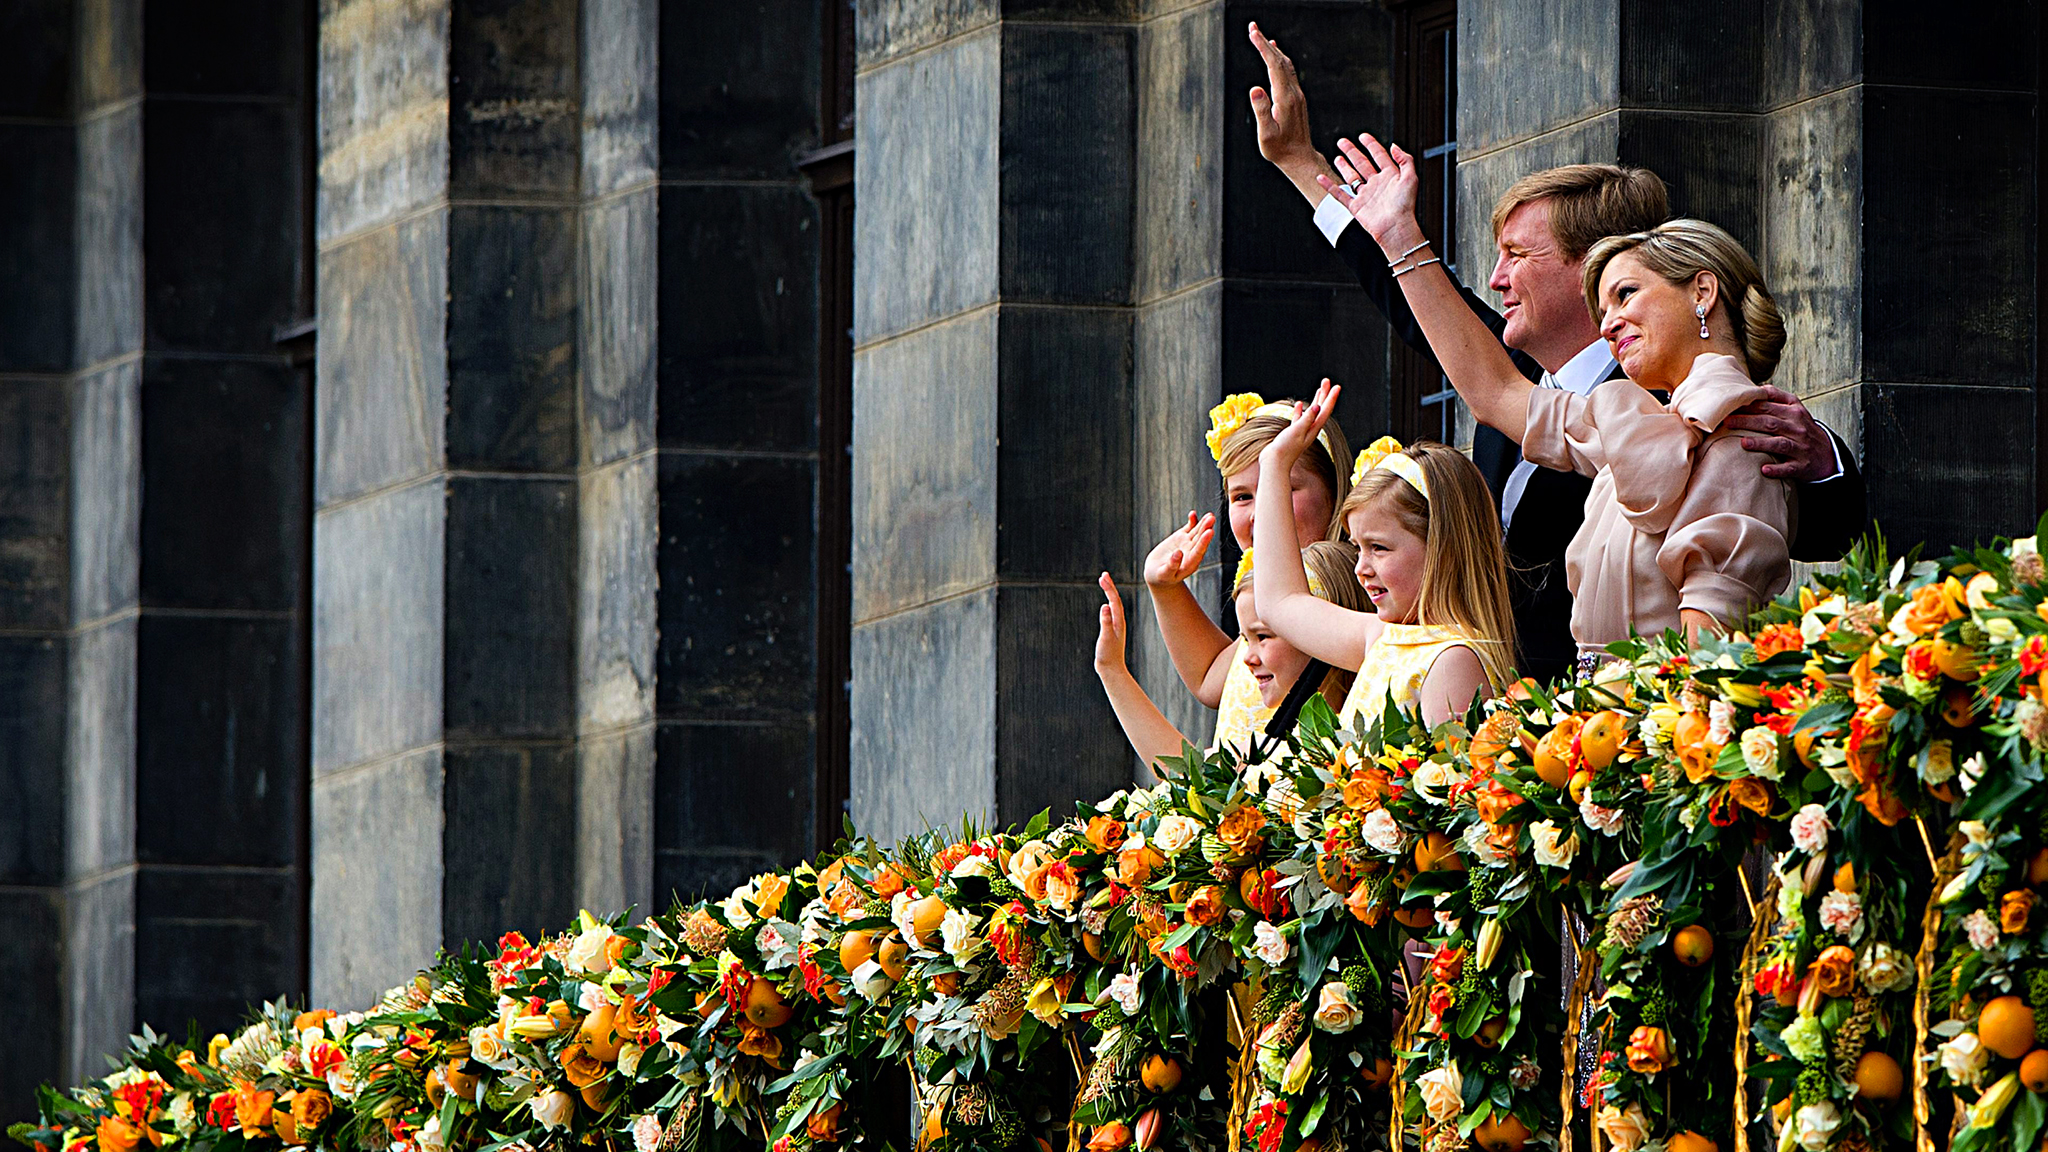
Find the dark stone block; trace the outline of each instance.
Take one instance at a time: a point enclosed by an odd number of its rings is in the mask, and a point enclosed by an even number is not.
[[[319,31],[317,77],[320,136],[318,234],[323,242],[404,217],[446,196],[450,181],[450,3],[392,5],[375,0],[323,0]],[[329,312],[322,301],[323,338]]]
[[[607,730],[650,720],[654,713],[654,665],[657,642],[657,522],[659,506],[655,458],[645,455],[584,473],[578,484],[576,613],[576,725],[580,732]]]
[[[1864,106],[1866,176],[1864,183],[1864,379],[1877,381],[1958,382],[2030,388],[2035,386],[2038,132],[2034,96],[1866,87]],[[1968,159],[1917,173],[1916,161],[1935,154]]]
[[[321,254],[318,292],[320,325],[315,414],[319,429],[316,450],[315,503],[319,508],[442,468],[446,455],[449,288],[447,212],[434,211],[355,238]]]
[[[575,192],[580,172],[579,6],[576,0],[479,0],[448,5],[452,15],[450,29],[449,187],[453,195],[477,198]]]
[[[1864,315],[1863,262],[1865,258],[1863,88],[1857,85],[1770,114],[1764,131],[1764,181],[1761,219],[1766,237],[1759,258],[1790,335],[1774,381],[1802,395],[1850,385],[1863,378]]]
[[[306,788],[305,737],[300,722],[302,689],[298,622],[286,618],[237,619],[229,616],[165,616],[145,611],[138,626],[136,799],[138,811],[149,814],[136,828],[136,854],[141,863],[284,868],[299,858],[299,814]]]
[[[1615,56],[1620,68],[1620,101],[1631,107],[1750,110],[1767,103],[1776,49],[1761,35],[1768,21],[1767,9],[1779,7],[1783,0],[1731,0],[1710,6],[1668,4],[1655,0],[1621,0],[1618,23],[1610,28],[1574,28],[1582,38],[1576,49],[1598,53],[1603,45],[1617,45]]]
[[[941,324],[856,354],[854,370],[854,428],[852,543],[853,620],[858,622],[987,584],[996,572],[997,317],[985,312]]]
[[[865,270],[855,278],[854,329],[857,346],[995,301],[998,287],[1000,164],[1001,37],[991,29],[862,75],[856,80],[856,104],[861,110],[860,145],[855,154],[856,187],[896,189],[897,195],[863,197],[855,217],[855,246]]]
[[[1127,578],[1135,571],[1128,554],[1132,533],[1132,429],[1127,419],[1074,419],[1081,412],[1128,413],[1132,408],[1132,315],[1126,310],[1046,308],[1005,305],[999,312],[999,426],[1003,431],[997,453],[997,566],[1003,578],[1090,580],[1105,568]],[[1102,499],[1084,498],[1083,493],[1102,493]]]
[[[75,50],[72,40],[76,30],[75,0],[16,0],[0,8],[0,116],[57,120],[68,115],[71,108],[71,84]],[[11,1114],[26,1114],[26,1110],[14,1110]]]
[[[215,96],[251,95],[295,99],[304,91],[304,20],[312,16],[311,5],[269,0],[147,0],[143,7],[145,89],[152,97],[169,94]]]
[[[0,391],[0,487],[0,539],[8,542],[0,552],[0,626],[12,629],[61,629],[69,623],[69,480],[71,471],[68,385],[57,379],[6,381]]]
[[[1002,15],[1003,0],[855,0],[857,49],[860,66],[866,68],[993,23]]]
[[[655,900],[664,907],[672,891],[686,899],[697,894],[720,896],[759,871],[786,866],[805,857],[814,845],[814,735],[807,721],[760,724],[660,723],[655,736]]]
[[[850,772],[852,815],[859,830],[886,843],[967,817],[988,824],[996,817],[997,626],[995,589],[984,589],[856,625],[851,638]]]
[[[298,110],[290,105],[156,99],[153,95],[145,105],[144,209],[149,225],[143,235],[148,348],[275,355],[276,328],[295,320],[301,272],[301,196],[297,166],[279,163],[279,157],[297,154],[302,130]]]
[[[7,634],[0,637],[0,716],[7,718],[0,726],[0,885],[56,884],[64,875],[67,644],[61,639]],[[11,929],[0,936],[15,937]]]
[[[526,207],[460,207],[449,214],[448,390],[447,449],[450,467],[492,471],[567,471],[575,465],[576,279],[567,273],[576,263],[577,230],[574,210]]]
[[[576,896],[578,905],[602,914],[632,907],[644,914],[664,911],[666,906],[654,904],[655,838],[655,725],[649,723],[629,729],[579,738],[576,748]]]
[[[585,197],[602,196],[654,177],[657,169],[660,120],[660,0],[583,0],[581,46],[582,190]],[[755,23],[748,31],[757,37],[767,26]]]
[[[1134,34],[1127,27],[1024,24],[1006,27],[1002,36],[1001,290],[1006,300],[1087,303],[1127,303],[1132,295],[1134,90]]]
[[[9,318],[0,328],[0,372],[60,372],[73,367],[73,337],[76,296],[71,289],[80,262],[76,247],[78,162],[75,130],[68,125],[0,123],[0,153],[8,157],[8,178],[0,181],[0,314]],[[0,43],[16,42],[0,35]]]
[[[386,989],[431,963],[443,939],[442,903],[444,894],[442,749],[437,746],[327,779],[315,778],[312,811],[309,983],[312,1002],[323,1004],[372,1004]]]
[[[64,891],[65,912],[62,933],[64,956],[63,984],[67,1001],[66,1052],[62,1080],[73,1085],[107,1073],[107,1055],[124,1051],[134,1026],[135,960],[135,877],[132,871],[122,871],[73,884]]]
[[[1460,6],[1458,27],[1459,141],[1462,155],[1488,151],[1506,143],[1546,132],[1617,107],[1621,94],[1621,0],[1498,0],[1485,4]]]
[[[308,373],[278,364],[151,357],[143,365],[141,463],[143,492],[140,572],[141,602],[148,607],[289,610],[296,605],[306,557],[305,519],[308,514],[305,468]]]
[[[77,367],[84,368],[140,349],[142,337],[142,139],[140,107],[130,106],[84,122],[78,130],[77,332],[74,353]]]
[[[697,720],[752,720],[809,713],[815,692],[816,563],[815,556],[814,462],[806,459],[723,458],[667,453],[660,456],[659,497],[657,709],[661,717]]]
[[[1223,158],[1215,146],[1227,123],[1237,130],[1236,110],[1213,96],[1208,79],[1222,76],[1226,51],[1250,51],[1249,45],[1225,35],[1224,5],[1209,5],[1181,10],[1140,25],[1136,32],[1136,120],[1134,297],[1145,302],[1220,274]]]
[[[795,186],[664,187],[660,199],[659,438],[664,447],[728,447],[755,450],[802,450],[816,445],[819,253],[817,203]]]
[[[1770,105],[1782,106],[1857,82],[1862,73],[1864,40],[1862,11],[1867,0],[1782,0],[1772,5],[1760,30],[1767,55],[1768,81],[1765,98]]]
[[[1130,784],[1132,755],[1096,678],[1087,674],[1096,636],[1102,592],[1092,583],[1075,586],[1002,586],[997,590],[996,688],[994,700],[998,757],[995,786],[998,824],[1021,823],[1043,809],[1052,808],[1054,821],[1070,813],[1075,800],[1099,798]],[[1191,739],[1203,740],[1209,733],[1190,734]]]
[[[0,960],[14,976],[17,991],[9,1010],[10,1027],[18,1033],[14,1042],[0,1048],[0,1107],[8,1117],[28,1118],[37,1114],[35,1092],[43,1083],[63,1080],[64,1011],[67,1001],[63,980],[62,914],[59,895],[53,890],[36,888],[0,888]]]
[[[2041,40],[2039,4],[1970,4],[1956,8],[1865,0],[1863,18],[1863,72],[1866,83],[1929,87],[2034,92],[2038,84]],[[1971,155],[1960,149],[1950,154]]]
[[[1988,543],[1994,535],[2025,535],[2034,523],[2034,394],[2031,390],[1940,385],[1875,385],[1865,385],[1862,406],[1863,469],[1870,507],[1883,534],[1899,548],[1925,541],[1925,555],[1940,556],[1952,545]]]
[[[573,732],[575,697],[573,637],[576,551],[576,493],[573,479],[483,477],[457,474],[448,480],[445,721],[448,738],[567,737]]]
[[[304,998],[303,886],[296,870],[165,867],[144,866],[137,874],[135,941],[136,985],[135,1018],[171,1035],[182,1036],[187,1025],[196,1024],[201,1036],[236,1030],[261,1003],[287,995]]]
[[[658,189],[646,187],[582,209],[582,297],[577,312],[581,335],[577,346],[581,465],[603,465],[644,451],[655,444],[657,380],[657,304],[667,295],[688,291],[690,284],[671,284],[666,294],[660,288],[657,237]]]
[[[71,386],[70,594],[72,619],[81,623],[100,619],[137,604],[141,492],[140,488],[139,399],[141,373],[139,363],[130,360],[78,378]]]
[[[1672,215],[1703,219],[1723,227],[1754,254],[1760,253],[1763,234],[1757,176],[1763,162],[1763,120],[1751,115],[1624,109],[1620,115],[1619,158],[1622,163],[1649,168],[1666,180]]]
[[[1222,245],[1224,275],[1356,283],[1311,221],[1311,209],[1287,179],[1260,156],[1247,90],[1268,84],[1264,64],[1245,38],[1246,21],[1253,20],[1281,43],[1300,74],[1311,112],[1315,144],[1327,155],[1336,155],[1336,139],[1370,132],[1383,138],[1393,127],[1390,99],[1392,55],[1391,26],[1383,10],[1360,3],[1272,6],[1232,4],[1226,22],[1222,90],[1191,87],[1181,98],[1221,102],[1223,109]],[[1193,155],[1147,162],[1191,163]]]
[[[671,15],[660,21],[660,162],[664,178],[792,179],[795,159],[819,144],[820,5],[779,5],[769,20],[761,8],[719,4],[695,6],[686,20]]]
[[[315,777],[424,747],[442,738],[446,637],[448,533],[446,482],[435,480],[381,493],[315,514],[313,767]]]
[[[1361,446],[1388,429],[1388,402],[1385,369],[1389,336],[1385,320],[1355,285],[1346,287],[1281,286],[1233,280],[1225,283],[1222,302],[1221,351],[1223,393],[1258,392],[1269,399],[1310,398],[1324,376],[1344,386],[1336,416],[1354,446]],[[1206,425],[1206,411],[1183,414],[1185,435],[1196,438]]]
[[[444,870],[442,884],[444,945],[453,948],[470,941],[495,942],[504,932],[518,928],[532,938],[571,922],[576,914],[576,775],[573,750],[567,744],[459,745],[448,750],[445,792]]]

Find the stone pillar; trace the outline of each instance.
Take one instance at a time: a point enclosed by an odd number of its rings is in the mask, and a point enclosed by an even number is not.
[[[0,281],[0,458],[0,698],[0,955],[21,986],[10,1018],[19,1041],[0,1051],[0,1101],[12,1115],[29,1115],[37,1082],[78,1080],[102,1070],[101,1054],[122,1047],[134,1013],[136,565],[140,485],[137,431],[142,337],[141,132],[141,5],[135,0],[103,0],[81,5],[36,4],[1,18],[0,147],[11,160],[0,193],[0,258],[15,272]]]
[[[440,944],[560,926],[577,911],[577,514],[585,477],[579,450],[577,275],[581,176],[578,5],[569,0],[504,5],[458,0],[327,0],[320,27],[321,161],[314,616],[312,993],[322,1003],[361,1004],[431,959]]]
[[[210,21],[218,6],[188,0],[152,0],[145,10],[143,49],[151,85],[142,105],[145,347],[140,417],[142,488],[136,754],[136,1019],[173,1031],[194,1020],[204,1034],[234,1028],[253,1002],[306,991],[304,808],[307,801],[306,666],[307,464],[311,375],[305,356],[281,344],[311,312],[311,270],[302,209],[311,91],[307,49],[315,5],[303,2],[244,5],[231,22]],[[223,52],[222,28],[237,37]]]
[[[811,856],[819,820],[836,829],[839,813],[816,811],[818,568],[818,493],[820,217],[797,162],[820,144],[821,4],[779,5],[771,21],[750,5],[703,5],[662,20],[660,52],[660,171],[658,244],[659,511],[654,870],[656,900],[725,892],[753,874]]]

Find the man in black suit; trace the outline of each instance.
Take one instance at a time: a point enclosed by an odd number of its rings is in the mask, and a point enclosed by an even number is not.
[[[1663,182],[1646,170],[1610,165],[1576,165],[1532,174],[1512,186],[1496,207],[1493,222],[1499,257],[1487,285],[1502,296],[1504,312],[1497,312],[1467,287],[1460,287],[1466,302],[1508,350],[1517,367],[1537,384],[1583,393],[1622,373],[1583,303],[1580,268],[1587,249],[1602,236],[1644,231],[1670,218]],[[1516,443],[1483,424],[1475,428],[1472,454],[1501,508],[1523,671],[1547,681],[1571,673],[1575,658],[1563,553],[1581,525],[1591,479],[1523,462]],[[1726,422],[1749,433],[1743,447],[1766,457],[1759,465],[1766,476],[1798,482],[1798,530],[1790,548],[1793,558],[1817,563],[1839,558],[1867,528],[1863,482],[1848,449],[1790,393],[1771,387],[1769,400],[1757,401]],[[1317,225],[1404,342],[1427,355],[1429,345],[1376,245],[1315,179],[1342,180],[1311,142],[1303,94],[1289,59],[1253,25],[1249,35],[1267,63],[1271,93],[1256,87],[1250,91],[1261,151],[1314,206]]]

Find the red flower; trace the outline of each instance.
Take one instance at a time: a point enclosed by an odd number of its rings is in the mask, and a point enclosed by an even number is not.
[[[1756,973],[1753,982],[1756,993],[1765,996],[1777,996],[1796,987],[1798,980],[1788,964],[1777,962],[1763,968]]]
[[[797,963],[807,994],[815,1000],[819,998],[823,982],[823,972],[814,960],[815,946],[807,941],[799,945]]]
[[[1273,887],[1282,877],[1276,869],[1266,869],[1258,874],[1247,895],[1248,903],[1266,919],[1278,922],[1290,916],[1290,902],[1287,894]]]
[[[214,1127],[224,1129],[236,1129],[240,1126],[237,1118],[236,1095],[235,1091],[224,1091],[213,1096],[207,1112],[207,1123]]]
[[[651,971],[649,977],[649,995],[658,992],[672,981],[676,972],[672,969],[658,967]]]
[[[519,972],[531,966],[539,960],[540,950],[528,942],[522,933],[511,931],[502,936],[498,944],[499,956],[488,964],[495,989],[502,989],[516,982]]]
[[[735,1013],[740,1011],[747,990],[751,982],[751,977],[741,960],[734,956],[721,973],[719,987],[720,994]]]
[[[307,1048],[305,1055],[307,1070],[313,1075],[324,1079],[328,1073],[342,1065],[345,1061],[344,1054],[337,1044],[327,1041],[319,1041]]]
[[[2035,676],[2048,666],[2048,638],[2035,634],[2019,649],[2018,656],[2022,673],[2027,676]]]
[[[1256,1141],[1260,1152],[1276,1152],[1286,1128],[1287,1102],[1282,1099],[1260,1107],[1246,1122],[1245,1134]]]

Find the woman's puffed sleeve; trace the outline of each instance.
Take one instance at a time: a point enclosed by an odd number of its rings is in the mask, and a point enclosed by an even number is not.
[[[1749,612],[1782,591],[1790,582],[1789,541],[1795,532],[1796,508],[1791,484],[1762,476],[1756,457],[1742,449],[1738,437],[1722,436],[1709,441],[1694,459],[1689,486],[1657,554],[1658,569],[1680,592],[1679,608],[1705,612],[1727,628],[1739,626]]]
[[[1525,416],[1525,427],[1521,450],[1524,458],[1543,467],[1593,476],[1606,461],[1599,429],[1586,398],[1560,388],[1539,387],[1530,390]]]

